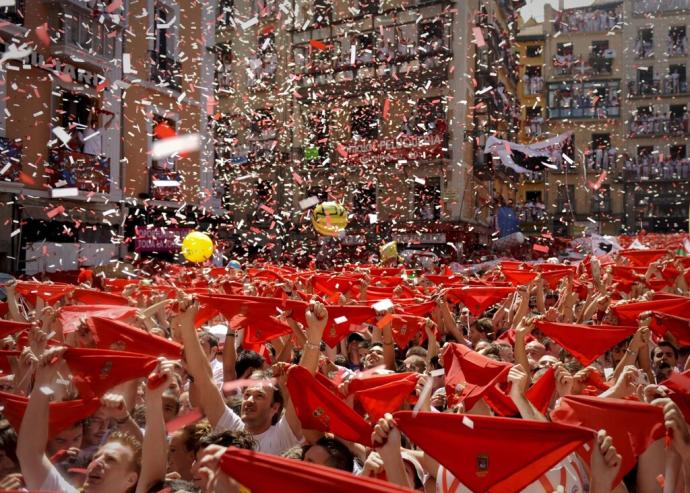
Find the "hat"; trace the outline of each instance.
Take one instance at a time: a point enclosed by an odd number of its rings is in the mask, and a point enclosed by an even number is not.
[[[560,323],[537,321],[535,327],[545,335],[554,340],[586,366],[619,342],[633,335],[637,330],[637,326],[589,325]]]
[[[401,432],[447,469],[472,492],[516,492],[533,482],[571,452],[594,438],[595,432],[590,429],[545,422],[488,416],[435,413],[413,413],[409,411],[399,411],[394,414],[395,421]],[[462,451],[463,460],[458,460],[458,451]]]

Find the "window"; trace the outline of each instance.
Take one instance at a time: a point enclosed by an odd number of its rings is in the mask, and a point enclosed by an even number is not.
[[[613,165],[615,161],[615,151],[611,151],[610,134],[606,133],[607,134],[592,134],[592,140],[587,161],[588,166],[592,169],[599,170],[609,170]]]
[[[230,19],[232,18],[234,11],[234,0],[220,0],[219,3],[218,15],[217,17],[219,24],[224,27],[232,25]]]
[[[654,52],[653,29],[651,28],[643,28],[638,30],[637,37],[634,46],[634,53],[637,58],[648,58],[654,56]]]
[[[24,21],[24,16],[25,0],[15,0],[14,5],[12,6],[5,6],[0,8],[0,19],[6,20],[14,24],[23,25]]]
[[[598,190],[592,191],[591,204],[591,212],[600,213],[607,213],[611,211],[611,193],[609,189],[605,187],[602,187]]]
[[[154,8],[153,17],[154,30],[153,43],[153,49],[150,53],[151,61],[151,80],[158,85],[164,86],[177,91],[181,90],[181,66],[180,62],[176,60],[176,27],[179,23],[174,9],[161,3],[156,3]]]
[[[152,160],[150,174],[150,186],[152,198],[156,200],[169,200],[173,201],[180,200],[180,185],[181,177],[176,168],[176,159],[173,155],[160,160]],[[176,122],[172,119],[157,115],[153,118],[154,125],[152,143],[166,136],[175,134]]]
[[[675,94],[687,92],[686,66],[683,64],[674,64],[669,66],[669,75],[665,82],[664,90],[666,94]]]
[[[414,193],[414,198],[415,220],[436,220],[441,218],[441,177],[429,177],[427,178],[415,178]]]
[[[220,45],[217,51],[216,60],[216,72],[217,90],[222,93],[230,93],[233,87],[233,73],[232,69],[233,57],[232,52],[229,45]]]
[[[559,185],[558,189],[557,196],[556,204],[557,212],[571,212],[574,208],[575,202],[575,185],[568,185],[567,187],[564,185]]]
[[[372,184],[359,184],[353,193],[353,212],[356,216],[360,216],[357,219],[366,223],[368,214],[375,214],[376,212],[377,201],[376,186]]]
[[[541,56],[543,52],[543,49],[541,45],[532,45],[527,47],[526,52],[526,56],[532,58]]]
[[[542,192],[540,191],[526,191],[525,194],[525,198],[526,202],[541,203],[542,201]]]
[[[422,56],[438,52],[444,45],[444,37],[443,22],[440,20],[433,20],[420,22],[418,34],[418,44],[420,55]]]
[[[445,98],[441,97],[435,97],[433,98],[424,98],[417,101],[416,106],[413,112],[404,122],[401,127],[401,131],[408,135],[418,135],[445,134],[447,128],[446,121]]]
[[[640,157],[651,156],[654,150],[654,146],[638,146],[637,149],[637,153],[638,157]]]
[[[331,0],[314,0],[313,11],[313,23],[315,28],[316,28],[328,25],[332,22],[333,9],[333,5]]]
[[[573,56],[574,52],[573,51],[573,44],[569,42],[567,43],[558,43],[557,46],[557,55],[562,57]]]
[[[670,57],[687,56],[688,52],[686,26],[674,26],[669,29],[669,33],[667,43],[667,52]]]
[[[377,14],[379,11],[379,0],[358,0],[359,8],[361,14]]]
[[[548,85],[548,95],[549,113],[551,118],[603,118],[620,116],[620,103],[619,99],[620,83],[614,80],[604,81],[589,80],[583,82],[571,81]]]
[[[278,60],[275,48],[275,34],[272,28],[265,28],[257,38],[257,44],[254,56],[249,57],[247,61],[248,65],[248,74],[247,85],[251,88],[258,89],[268,87],[274,83],[277,69]]]
[[[686,145],[672,145],[669,149],[669,155],[671,160],[681,160],[687,158],[687,152]]]
[[[524,81],[524,90],[526,95],[535,95],[540,94],[543,89],[544,81],[542,74],[542,65],[530,65],[525,67]]]
[[[115,43],[117,38],[117,34],[116,28],[112,27],[107,23],[100,23],[90,14],[86,14],[79,11],[67,9],[64,13],[62,18],[63,22],[64,35],[66,40],[80,49],[105,58],[112,59],[115,54]]]
[[[353,109],[351,113],[350,122],[352,134],[353,138],[364,139],[374,139],[378,138],[379,132],[379,120],[378,109],[373,106],[361,106]]]
[[[606,73],[610,73],[612,68],[613,56],[612,52],[609,48],[609,44],[608,40],[600,40],[598,41],[593,41],[590,49],[590,53],[588,61],[591,69],[595,74]]]

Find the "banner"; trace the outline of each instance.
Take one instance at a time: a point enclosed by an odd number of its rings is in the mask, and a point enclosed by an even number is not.
[[[490,136],[487,140],[484,151],[485,154],[489,153],[500,158],[503,165],[512,169],[518,173],[524,173],[533,171],[516,164],[513,158],[513,152],[516,151],[524,154],[527,159],[544,158],[552,164],[548,164],[542,161],[542,165],[555,169],[559,167],[563,159],[562,155],[564,145],[573,135],[573,131],[569,131],[544,141],[526,145],[514,143],[509,141]]]
[[[358,140],[343,144],[341,155],[348,161],[363,164],[379,161],[387,162],[405,160],[411,161],[436,159],[444,157],[444,149],[445,133],[435,133],[428,135],[403,135],[385,139],[375,140]]]
[[[190,228],[166,228],[156,227],[152,228],[136,227],[135,250],[138,253],[149,253],[153,252],[160,253],[179,253],[182,240],[191,230]]]

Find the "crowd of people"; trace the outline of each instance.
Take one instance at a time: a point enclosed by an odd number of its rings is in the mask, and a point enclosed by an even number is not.
[[[431,263],[416,271],[399,267],[393,257],[384,265],[345,265],[326,272],[271,264],[225,267],[193,267],[169,264],[148,277],[121,279],[83,270],[76,285],[20,280],[6,283],[0,330],[0,490],[83,492],[245,492],[291,491],[444,492],[660,492],[690,491],[690,336],[690,261],[664,249],[628,249],[598,257],[590,255],[576,265],[551,259],[542,263],[501,262],[465,275]]]
[[[690,160],[687,158],[676,158],[668,157],[664,158],[660,155],[646,154],[635,158],[629,157],[625,158],[624,164],[627,171],[636,173],[637,177],[664,179],[681,179],[686,180],[690,178]]]
[[[666,113],[661,114],[648,112],[649,113],[639,113],[629,124],[631,136],[654,136],[670,134],[688,134],[688,122],[689,116],[687,112],[683,112],[682,116],[670,116]]]

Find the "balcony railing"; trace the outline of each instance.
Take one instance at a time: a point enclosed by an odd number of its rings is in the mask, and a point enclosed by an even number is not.
[[[640,15],[662,13],[671,13],[686,10],[690,10],[690,0],[633,0],[633,15]]]
[[[2,7],[0,9],[0,20],[8,21],[14,24],[20,25],[24,25],[25,0],[15,0],[14,6]]]
[[[615,118],[620,116],[620,105],[611,106],[598,105],[590,107],[549,107],[549,117],[553,119],[576,118],[587,118],[591,119],[600,118]]]
[[[667,76],[664,80],[657,80],[650,82],[640,82],[630,81],[628,84],[628,95],[635,97],[671,96],[676,95],[685,95],[690,94],[687,81],[679,79],[675,80]]]
[[[21,170],[22,148],[22,142],[18,140],[14,141],[4,137],[0,137],[0,180],[14,182],[18,180]]]
[[[149,55],[151,66],[151,79],[154,83],[176,91],[180,91],[182,86],[181,62],[168,57],[164,54],[156,51],[150,50]]]
[[[658,137],[668,135],[690,135],[690,131],[687,118],[676,118],[654,117],[650,117],[634,120],[629,123],[629,135],[631,138],[654,137]]]
[[[624,177],[626,181],[657,180],[675,181],[680,180],[687,181],[690,177],[690,161],[688,158],[675,160],[658,161],[657,159],[641,157],[643,158],[628,159],[625,164]]]
[[[571,56],[555,56],[552,62],[554,71],[554,75],[558,76],[589,75],[604,75],[611,74],[614,58],[590,54],[586,62],[582,56],[575,57]]]
[[[182,177],[180,173],[174,170],[156,170],[155,168],[150,171],[149,177],[150,179],[150,195],[154,200],[169,201],[179,201],[182,199],[181,194],[181,185]]]
[[[615,8],[605,9],[601,8],[597,9],[571,9],[556,13],[556,17],[553,21],[555,32],[569,33],[572,32],[587,32],[591,33],[600,32],[606,32],[611,30],[623,23],[622,4]]]
[[[104,193],[110,193],[110,159],[103,157],[60,148],[54,148],[49,151],[48,160],[51,186],[55,188],[74,187],[81,191]]]
[[[653,41],[647,41],[643,39],[637,39],[637,41],[633,44],[631,48],[632,52],[637,59],[654,58],[654,45]]]
[[[688,41],[687,37],[675,40],[669,37],[667,40],[667,53],[669,57],[684,57],[688,55]]]

